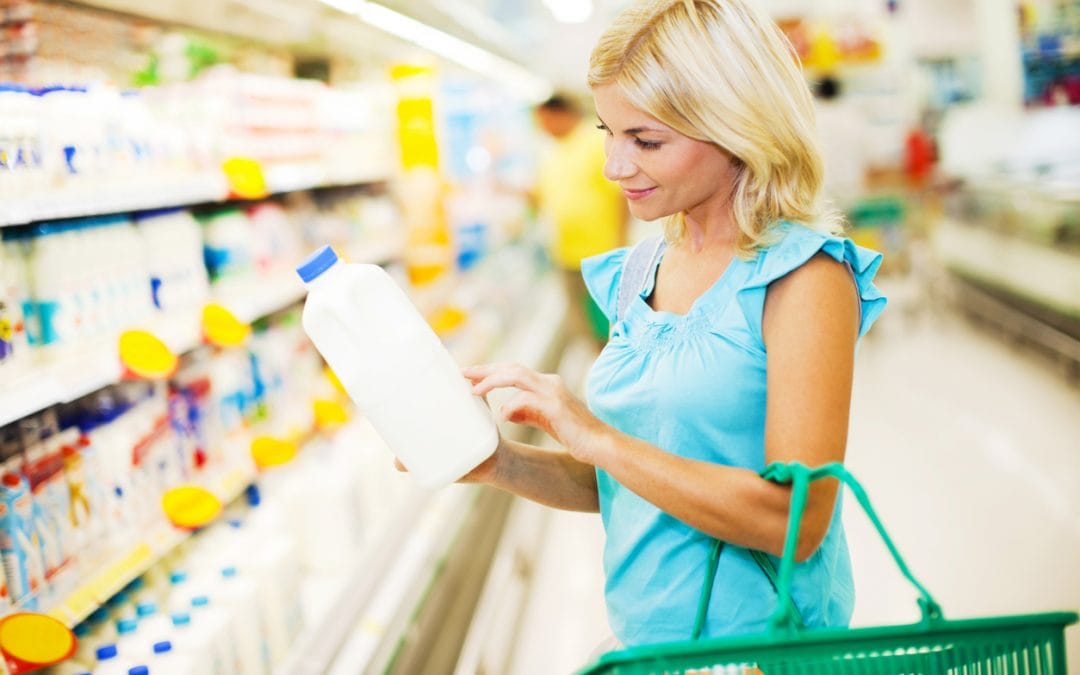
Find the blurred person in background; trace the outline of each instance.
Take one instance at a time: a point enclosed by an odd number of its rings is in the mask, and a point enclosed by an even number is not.
[[[605,597],[613,635],[625,646],[688,640],[698,625],[703,637],[763,632],[778,603],[771,576],[784,546],[791,489],[759,476],[768,463],[797,461],[812,466],[844,460],[856,343],[883,310],[885,299],[872,283],[882,257],[840,236],[841,218],[821,202],[823,169],[814,126],[813,100],[790,45],[773,21],[746,0],[650,0],[623,11],[592,53],[588,80],[606,141],[605,176],[621,188],[635,218],[665,220],[664,236],[586,259],[581,266],[587,287],[612,324],[611,336],[587,377],[587,403],[577,399],[557,377],[511,364],[483,364],[463,370],[480,396],[502,387],[514,391],[498,412],[504,419],[538,427],[559,441],[565,451],[555,452],[503,439],[492,457],[467,476],[557,508],[600,512],[605,529]],[[804,624],[810,628],[847,626],[854,604],[852,574],[834,481],[812,486],[797,548],[792,597]],[[714,557],[711,595],[698,623],[698,605]],[[567,189],[583,189],[570,175],[560,176]]]
[[[608,327],[603,314],[588,294],[580,270],[582,259],[625,245],[627,228],[626,205],[618,186],[603,178],[604,152],[602,136],[585,120],[581,109],[570,95],[557,93],[536,108],[536,117],[539,125],[554,141],[543,157],[539,169],[535,197],[542,219],[551,226],[550,255],[563,277],[568,307],[566,322],[570,339],[585,337],[600,347],[607,337]]]
[[[824,193],[837,208],[845,209],[850,207],[864,194],[867,164],[866,139],[866,121],[864,115],[843,96],[841,81],[832,75],[826,75],[816,82],[813,90],[816,101],[816,120],[825,170],[824,183]]]

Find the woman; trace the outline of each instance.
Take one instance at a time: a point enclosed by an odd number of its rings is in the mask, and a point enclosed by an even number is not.
[[[518,390],[500,411],[503,418],[545,429],[566,448],[561,454],[507,441],[470,477],[559,508],[600,512],[605,526],[606,600],[615,637],[628,646],[689,639],[713,541],[724,542],[704,627],[704,637],[764,631],[777,599],[765,570],[783,550],[790,489],[758,477],[768,462],[796,460],[812,466],[844,458],[855,346],[886,302],[871,283],[881,257],[838,236],[839,220],[821,205],[822,165],[814,139],[813,103],[790,46],[773,22],[743,0],[654,0],[623,12],[601,39],[591,58],[589,79],[607,145],[606,177],[620,184],[635,216],[647,220],[665,217],[665,246],[614,250],[583,262],[586,285],[613,324],[611,338],[587,377],[588,405],[576,399],[557,378],[513,365],[483,365],[464,370],[480,396],[503,386]],[[851,572],[834,481],[812,487],[798,548],[793,596],[803,622],[810,627],[847,625],[853,604]]]

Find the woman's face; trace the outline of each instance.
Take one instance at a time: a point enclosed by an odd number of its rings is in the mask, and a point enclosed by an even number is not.
[[[648,221],[685,211],[691,219],[701,223],[708,222],[709,216],[727,207],[735,172],[731,157],[716,145],[684,136],[632,106],[616,85],[605,85],[593,89],[596,111],[607,134],[604,177],[619,184],[628,200],[631,213],[636,217]]]

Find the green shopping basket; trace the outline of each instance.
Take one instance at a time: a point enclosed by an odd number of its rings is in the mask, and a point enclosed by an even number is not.
[[[798,463],[773,463],[762,474],[764,478],[793,485],[788,526],[777,586],[778,607],[765,634],[650,645],[607,653],[580,675],[748,675],[756,673],[767,675],[918,675],[1066,675],[1064,636],[1065,627],[1078,621],[1075,611],[966,620],[945,620],[938,604],[920,582],[914,578],[872,508],[864,489],[841,464],[835,463],[812,469]],[[910,625],[848,629],[803,629],[791,597],[795,547],[810,482],[827,476],[847,484],[884,541],[901,572],[918,589],[922,620]],[[701,608],[707,607],[717,560],[714,554],[701,600]],[[694,636],[700,635],[705,613],[699,610]]]

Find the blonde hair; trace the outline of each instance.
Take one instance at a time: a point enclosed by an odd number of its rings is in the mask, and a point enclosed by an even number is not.
[[[737,172],[731,195],[731,209],[740,232],[735,246],[738,254],[748,258],[773,241],[774,225],[783,220],[799,222],[811,228],[834,233],[842,230],[842,218],[820,197],[824,170],[817,142],[813,101],[793,48],[775,23],[745,0],[650,0],[623,11],[600,39],[590,58],[588,86],[616,85],[634,106],[685,136],[714,144],[732,156]],[[669,215],[664,227],[667,240],[677,243],[686,233],[684,213]]]

